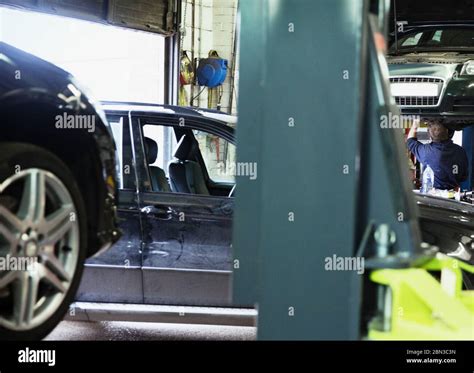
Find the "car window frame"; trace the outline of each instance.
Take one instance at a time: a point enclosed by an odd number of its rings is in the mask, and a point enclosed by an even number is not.
[[[122,154],[116,157],[122,157],[120,162],[117,163],[121,166],[120,174],[121,176],[120,185],[117,189],[120,191],[134,191],[137,189],[136,180],[135,160],[133,148],[133,143],[131,138],[131,134],[129,118],[128,114],[121,111],[108,110],[105,114],[108,122],[115,122],[114,118],[115,119],[123,119],[122,128],[122,145],[121,143]],[[127,141],[130,148],[130,159],[128,163],[125,162],[124,155],[125,148],[124,145],[125,141]],[[128,182],[129,183],[125,184],[124,169],[125,164],[126,165],[130,166],[130,170]],[[110,127],[110,131],[113,137],[112,129]]]
[[[147,193],[174,194],[179,194],[185,196],[193,196],[193,194],[159,191],[155,191],[151,190],[151,179],[148,165],[146,161],[145,151],[143,142],[144,134],[143,127],[146,125],[159,125],[173,128],[177,142],[185,130],[197,130],[209,133],[224,139],[236,146],[234,129],[223,122],[203,116],[199,116],[183,115],[179,113],[168,114],[162,113],[155,114],[146,112],[142,113],[132,112],[130,114],[133,130],[137,132],[134,143],[136,167],[141,167],[140,173],[137,169],[139,191]],[[233,185],[233,183],[215,183],[209,176],[208,171],[200,150],[198,149],[196,161],[201,165],[206,182],[210,185]],[[222,196],[211,196],[209,197],[222,198]],[[139,175],[146,175],[145,179]]]

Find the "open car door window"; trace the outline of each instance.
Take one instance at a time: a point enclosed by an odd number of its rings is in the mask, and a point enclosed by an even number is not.
[[[230,192],[235,184],[235,178],[237,171],[236,164],[236,146],[230,142],[220,137],[208,132],[197,130],[193,130],[193,134],[196,139],[199,146],[200,155],[206,172],[208,189],[210,190],[212,195],[228,196]]]

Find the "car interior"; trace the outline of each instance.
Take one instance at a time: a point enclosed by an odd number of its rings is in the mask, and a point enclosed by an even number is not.
[[[155,163],[158,156],[158,145],[156,141],[148,137],[144,137],[145,149],[146,157],[149,169],[150,176],[152,188],[153,191],[172,192],[166,176],[165,171],[161,168],[153,164]]]
[[[215,174],[212,179],[206,163],[211,161],[210,158],[218,157],[219,147],[214,144],[222,141],[226,144],[225,151],[229,146],[226,141],[208,133],[186,129],[146,124],[144,128],[144,135],[143,139],[151,186],[153,192],[181,193],[214,196],[230,196],[236,183],[232,181],[214,180]],[[177,144],[164,140],[165,135],[157,135],[159,129],[172,129],[173,137],[177,140]],[[168,149],[168,154],[161,154],[161,160],[158,152]],[[201,135],[201,145],[196,137]],[[203,155],[203,149],[207,151],[208,155]],[[218,163],[215,159],[211,160]],[[216,173],[215,168],[212,172]]]
[[[174,192],[198,194],[203,195],[211,195],[206,185],[203,171],[201,167],[197,162],[190,160],[192,155],[198,147],[197,142],[195,139],[188,135],[183,135],[179,141],[177,148],[174,155],[175,160],[170,163],[168,167],[170,177],[171,187]]]

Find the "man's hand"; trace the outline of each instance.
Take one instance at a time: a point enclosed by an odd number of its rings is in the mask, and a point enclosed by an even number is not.
[[[420,125],[420,118],[418,117],[414,119],[413,122],[413,123],[412,127],[416,127],[414,128],[418,129]]]
[[[417,129],[419,128],[420,122],[419,118],[417,118],[413,120],[413,123],[411,128],[408,134],[407,139],[407,140],[411,138],[416,138],[417,136]]]

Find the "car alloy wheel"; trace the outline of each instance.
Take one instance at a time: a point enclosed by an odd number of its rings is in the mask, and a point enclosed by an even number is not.
[[[27,331],[39,326],[51,317],[62,304],[74,277],[79,258],[80,246],[79,224],[75,205],[70,193],[62,181],[49,171],[37,168],[30,168],[14,174],[0,184],[0,261],[3,257],[3,269],[0,265],[0,326],[11,331]]]

